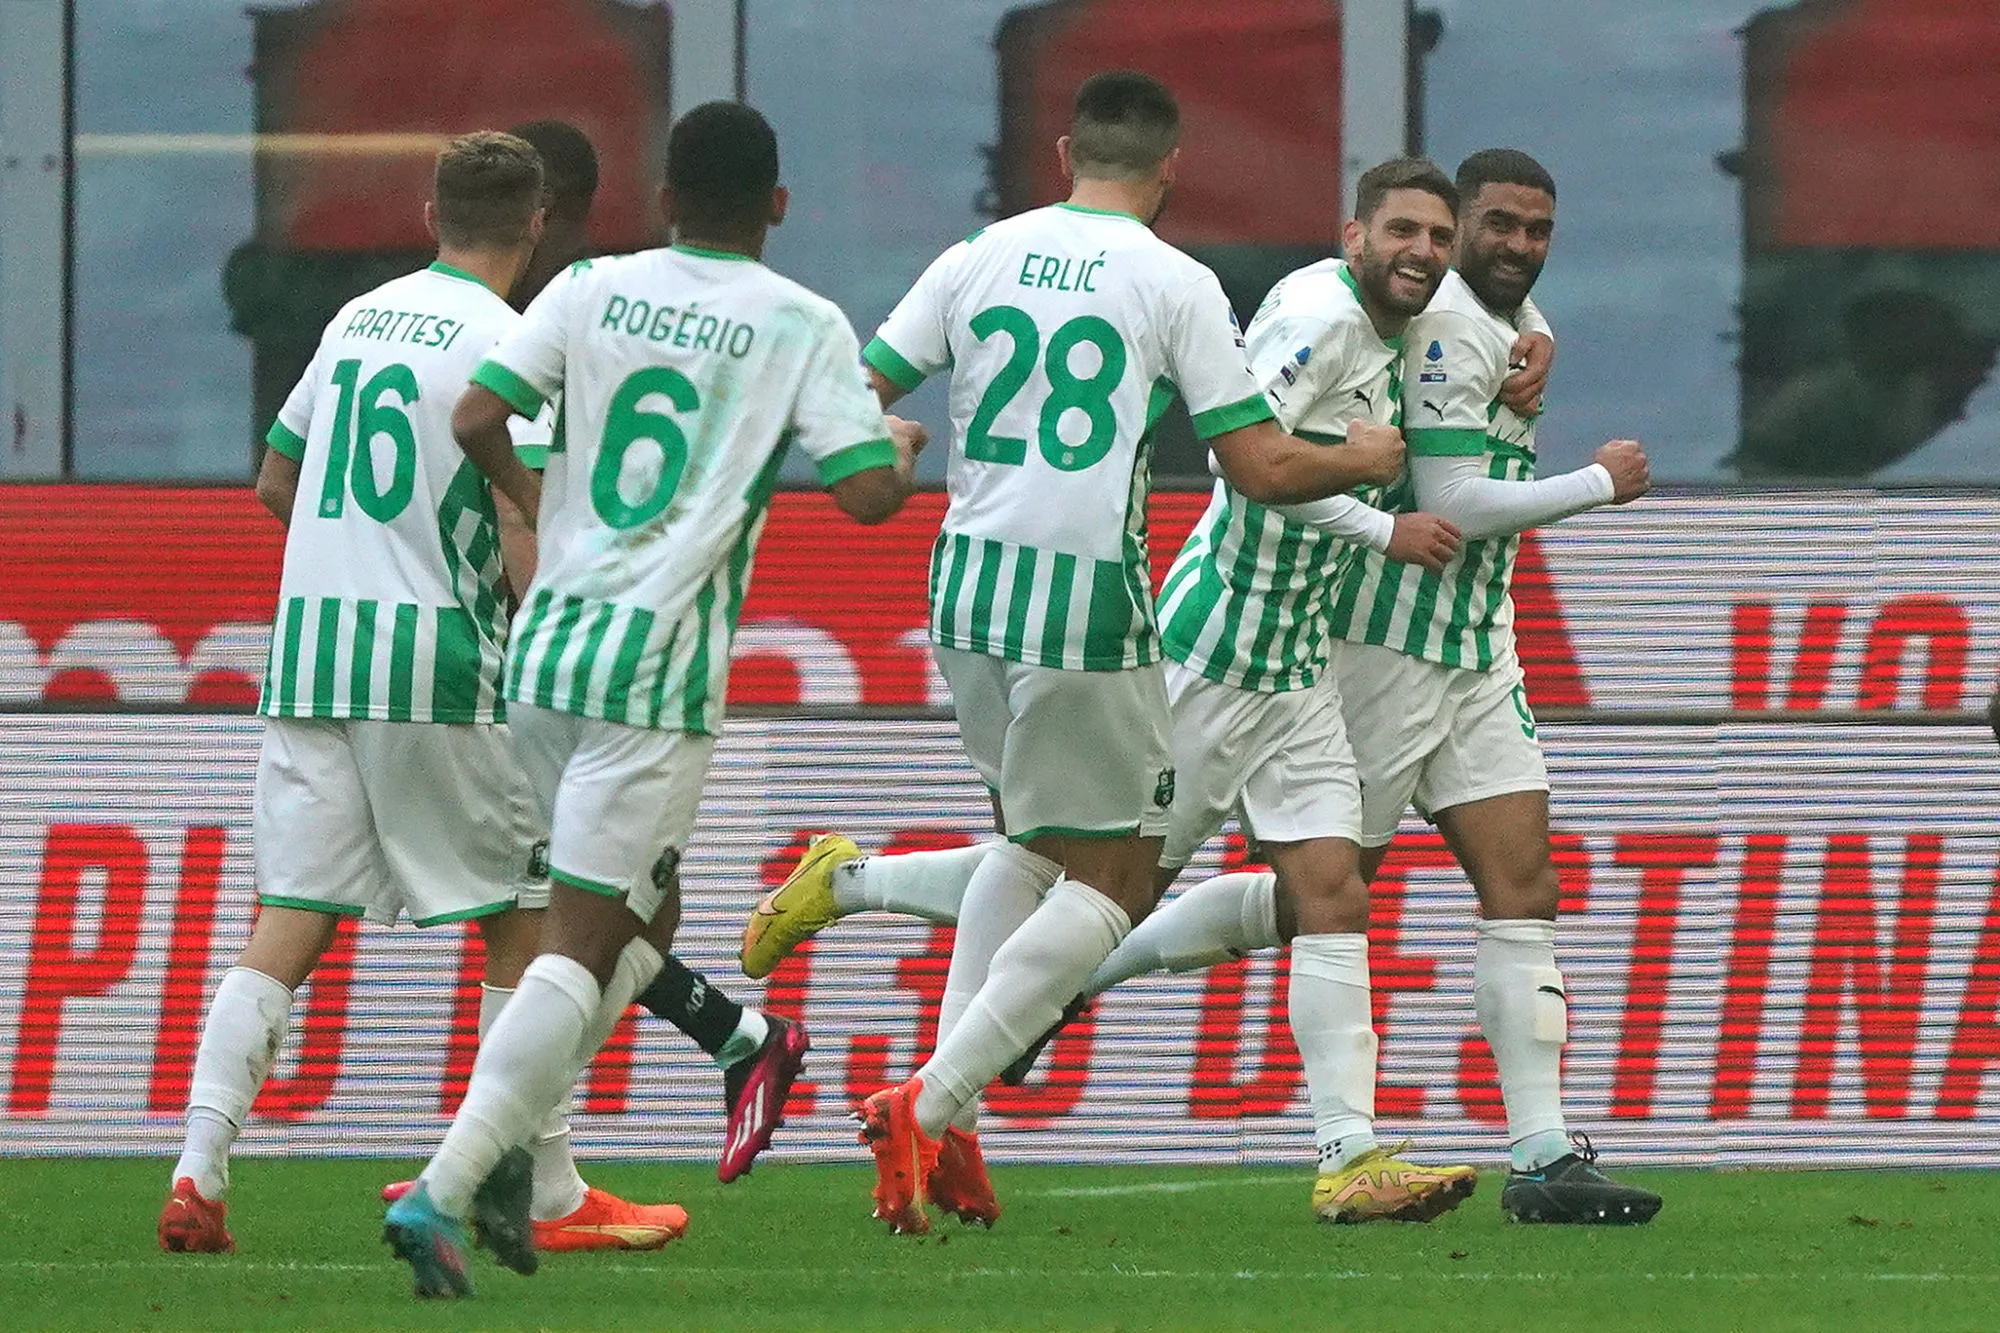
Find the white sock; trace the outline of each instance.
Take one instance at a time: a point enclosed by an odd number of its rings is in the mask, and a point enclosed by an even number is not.
[[[1095,996],[1130,978],[1163,969],[1178,972],[1197,970],[1281,944],[1275,912],[1275,874],[1239,872],[1209,878],[1180,894],[1140,922],[1091,978],[1085,992]]]
[[[1560,1094],[1560,1064],[1567,1033],[1566,986],[1554,956],[1555,922],[1536,919],[1480,921],[1474,969],[1474,999],[1479,1023],[1495,1059],[1505,1107],[1514,1168],[1530,1171],[1568,1152]]]
[[[664,966],[664,960],[656,948],[644,938],[635,937],[624,946],[609,979],[603,987],[598,1005],[582,1037],[576,1056],[579,1075],[607,1040],[638,994],[650,986]]]
[[[1012,844],[991,843],[953,849],[862,857],[836,868],[832,875],[833,900],[841,916],[864,910],[878,910],[914,916],[939,924],[956,924],[961,903],[977,867],[994,851]]]
[[[1302,935],[1293,940],[1289,988],[1289,1025],[1303,1060],[1313,1112],[1320,1170],[1338,1170],[1377,1145],[1373,1128],[1378,1044],[1372,1025],[1367,937],[1359,933]]]
[[[552,1109],[526,1144],[533,1161],[533,1192],[532,1217],[538,1220],[549,1220],[566,1216],[582,1204],[587,1187],[577,1169],[570,1149],[569,1098],[564,1098]],[[479,1029],[482,1042],[514,990],[482,984]]]
[[[575,1080],[580,1067],[578,1048],[600,1003],[602,989],[583,964],[558,954],[543,954],[532,961],[521,978],[514,1001],[506,1004],[481,1044],[465,1100],[437,1152],[420,1177],[437,1207],[452,1216],[464,1216],[478,1187],[507,1150],[528,1140]]]
[[[266,974],[239,965],[228,970],[212,999],[206,1018],[191,1080],[184,1148],[172,1178],[190,1177],[203,1198],[221,1200],[228,1186],[228,1153],[287,1035],[293,992]]]
[[[919,1072],[922,1088],[915,1105],[920,1128],[931,1137],[940,1136],[960,1107],[972,1100],[1014,1059],[1055,1022],[1095,969],[1131,928],[1127,913],[1109,898],[1087,886],[1064,877],[1049,890],[1040,906],[992,957],[987,978],[950,1035]]]
[[[769,1035],[770,1025],[765,1015],[754,1008],[743,1006],[737,1027],[714,1057],[717,1066],[725,1069],[755,1054]]]
[[[1062,875],[1062,865],[1015,844],[999,844],[982,856],[965,891],[939,1016],[938,1043],[943,1044],[987,979],[993,956],[1036,910],[1044,896]],[[960,1107],[952,1122],[965,1133],[977,1132],[979,1100],[976,1096]]]

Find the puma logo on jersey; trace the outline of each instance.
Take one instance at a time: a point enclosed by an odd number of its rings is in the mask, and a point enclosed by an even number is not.
[[[1353,398],[1361,401],[1368,410],[1372,412],[1372,395],[1365,390],[1359,389],[1353,390]]]
[[[1434,403],[1428,400],[1423,400],[1421,404],[1422,407],[1429,410],[1441,421],[1444,415],[1441,408]]]

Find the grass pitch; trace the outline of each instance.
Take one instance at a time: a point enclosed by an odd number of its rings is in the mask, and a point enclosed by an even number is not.
[[[1130,1329],[1441,1330],[2000,1329],[2000,1194],[1990,1173],[1629,1173],[1668,1198],[1654,1225],[1629,1229],[1522,1227],[1502,1222],[1495,1175],[1457,1212],[1429,1226],[1322,1227],[1309,1218],[1310,1173],[1267,1169],[997,1168],[1004,1218],[992,1233],[944,1224],[926,1240],[892,1237],[868,1217],[866,1167],[771,1164],[725,1189],[707,1168],[589,1163],[593,1181],[633,1197],[680,1200],[693,1214],[690,1236],[654,1254],[547,1255],[539,1275],[525,1280],[477,1258],[475,1302],[418,1305],[380,1240],[379,1183],[408,1172],[409,1163],[240,1160],[230,1199],[235,1256],[163,1256],[153,1231],[169,1164],[151,1159],[0,1161],[0,1210],[9,1244],[0,1263],[0,1329],[28,1330],[339,1330]]]

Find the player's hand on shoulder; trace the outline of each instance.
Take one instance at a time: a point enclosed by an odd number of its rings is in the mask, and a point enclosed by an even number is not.
[[[1500,390],[1501,403],[1518,415],[1528,417],[1539,415],[1542,409],[1542,400],[1554,359],[1554,341],[1544,333],[1522,333],[1512,345],[1509,355],[1510,373],[1502,383]]]
[[[1455,526],[1443,518],[1429,513],[1399,513],[1393,519],[1391,536],[1385,553],[1390,559],[1409,564],[1414,564],[1435,572],[1440,572],[1460,548],[1461,534]]]
[[[1388,485],[1401,475],[1405,463],[1406,445],[1400,430],[1394,426],[1373,424],[1356,419],[1350,421],[1345,446],[1355,453],[1364,471],[1364,481],[1369,484]]]
[[[1601,446],[1595,455],[1595,461],[1610,473],[1614,488],[1612,504],[1626,504],[1647,493],[1650,488],[1649,463],[1643,447],[1634,440],[1612,440]]]

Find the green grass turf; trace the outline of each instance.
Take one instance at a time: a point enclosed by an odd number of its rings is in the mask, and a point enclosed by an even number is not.
[[[406,1329],[1157,1329],[1522,1330],[1753,1329],[2000,1329],[2000,1194],[1990,1173],[1629,1173],[1669,1200],[1653,1226],[1626,1230],[1504,1225],[1494,1176],[1457,1212],[1429,1226],[1326,1227],[1309,1220],[1309,1173],[1245,1169],[1001,1168],[994,1173],[1006,1213],[993,1233],[942,1225],[929,1239],[891,1237],[868,1216],[866,1167],[769,1164],[726,1190],[702,1167],[590,1164],[593,1181],[634,1197],[678,1199],[694,1216],[689,1237],[655,1254],[549,1255],[536,1278],[523,1279],[476,1258],[476,1302],[418,1305],[380,1241],[376,1186],[408,1167],[393,1162],[245,1160],[237,1164],[231,1202],[236,1256],[164,1256],[153,1236],[167,1165],[159,1160],[0,1160],[0,1212],[8,1245],[0,1263],[0,1330],[160,1330],[167,1331]]]

